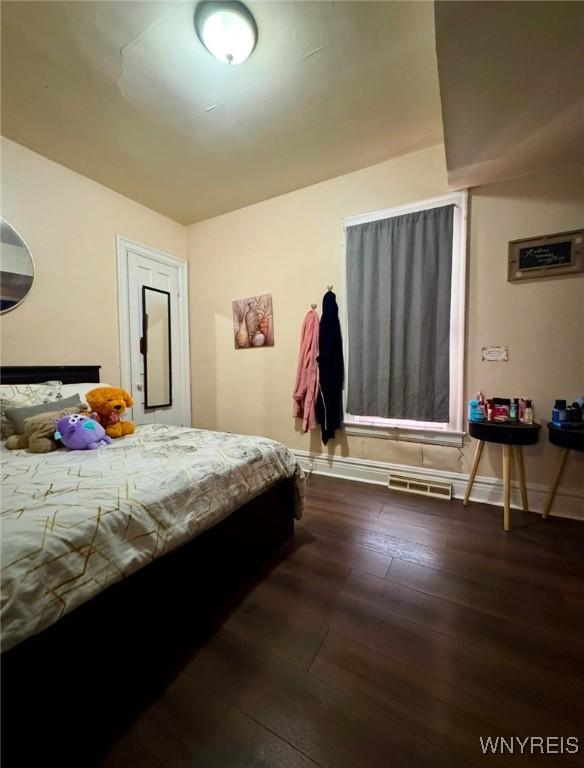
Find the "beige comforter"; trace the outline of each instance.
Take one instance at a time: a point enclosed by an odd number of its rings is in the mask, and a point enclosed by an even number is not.
[[[141,426],[135,434],[95,451],[60,451],[39,456],[23,451],[2,451],[1,549],[1,611],[2,647],[3,651],[57,621],[60,617],[115,582],[210,527],[283,478],[294,478],[296,490],[296,517],[301,515],[303,474],[290,451],[281,444],[268,439],[161,425]]]

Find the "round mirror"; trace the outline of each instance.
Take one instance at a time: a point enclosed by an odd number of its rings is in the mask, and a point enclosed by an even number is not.
[[[22,303],[32,286],[34,278],[34,263],[30,252],[25,242],[18,232],[4,219],[0,218],[0,313],[10,311]]]

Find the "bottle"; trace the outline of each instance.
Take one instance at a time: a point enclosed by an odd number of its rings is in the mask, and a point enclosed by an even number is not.
[[[486,411],[487,421],[491,422],[493,419],[493,405],[492,400],[488,399],[486,405]]]
[[[522,423],[524,423],[525,412],[526,404],[526,398],[522,397],[520,399],[519,397],[518,410],[518,420]]]
[[[485,415],[484,410],[480,403],[478,399],[473,399],[469,401],[468,421],[471,422],[483,421],[485,419]]]
[[[509,417],[511,422],[517,422],[518,418],[518,408],[517,401],[514,397],[511,401],[509,411]]]
[[[478,400],[474,399],[469,400],[468,418],[469,422],[476,421],[476,410],[478,407]]]
[[[554,407],[552,411],[552,422],[559,424],[563,424],[566,420],[566,400],[557,399],[555,402]]]
[[[566,411],[566,418],[567,422],[574,424],[581,421],[581,411],[580,407],[577,402],[573,402],[571,406],[567,406]]]
[[[524,424],[529,425],[533,425],[533,411],[532,404],[531,400],[527,399],[525,401],[524,420]]]

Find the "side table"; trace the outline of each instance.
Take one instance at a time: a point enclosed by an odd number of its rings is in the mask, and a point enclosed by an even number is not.
[[[542,517],[547,518],[553,503],[554,497],[562,475],[570,450],[584,451],[584,427],[568,428],[557,428],[550,421],[548,424],[548,436],[549,442],[561,448],[560,454],[553,478],[549,493],[543,510]]]
[[[518,470],[523,510],[528,512],[528,504],[522,446],[535,444],[539,439],[540,424],[527,425],[519,423],[503,422],[469,422],[469,434],[478,441],[468,482],[463,503],[466,507],[468,503],[480,461],[485,442],[502,444],[503,481],[504,485],[504,531],[510,531],[510,525],[511,452],[515,455]]]

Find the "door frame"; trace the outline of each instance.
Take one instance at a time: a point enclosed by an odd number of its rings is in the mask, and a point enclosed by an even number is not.
[[[122,387],[131,392],[132,388],[131,365],[131,344],[129,314],[129,290],[130,284],[128,262],[128,254],[130,250],[138,255],[178,269],[178,308],[179,320],[178,337],[184,369],[173,375],[173,382],[179,384],[180,390],[177,394],[177,405],[180,401],[181,421],[187,426],[191,424],[190,357],[188,303],[188,262],[170,254],[159,251],[122,236],[116,234],[117,274],[118,316],[120,374]]]

